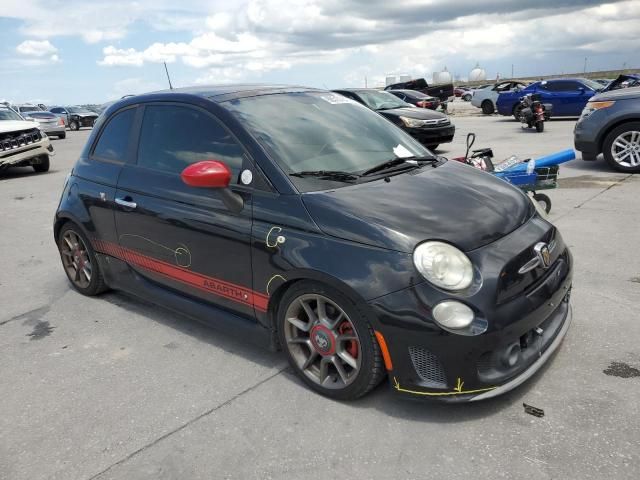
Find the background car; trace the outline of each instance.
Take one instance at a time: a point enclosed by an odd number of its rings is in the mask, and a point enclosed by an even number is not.
[[[44,111],[29,111],[31,112],[21,113],[25,120],[37,121],[41,129],[50,137],[56,137],[60,139],[66,138],[66,128],[63,119],[50,112]]]
[[[94,124],[99,115],[94,112],[92,112],[85,108],[76,106],[68,107],[58,107],[50,108],[50,112],[53,113],[62,118],[66,126],[71,130],[78,130],[83,127],[93,127]]]
[[[410,81],[393,84],[386,86],[384,90],[415,90],[429,96],[433,96],[439,99],[443,103],[454,99],[454,89],[453,84],[449,83],[445,84],[432,85],[430,86],[424,78],[419,78]]]
[[[590,98],[603,89],[602,85],[594,81],[583,78],[561,78],[536,82],[519,91],[504,92],[499,94],[496,104],[499,114],[507,116],[513,115],[515,119],[519,121],[519,111],[522,107],[520,103],[520,97],[530,93],[540,94],[542,102],[553,104],[553,117],[572,116],[578,117]]]
[[[581,151],[583,160],[595,160],[598,154],[603,153],[604,158],[611,167],[621,172],[640,172],[640,87],[632,87],[605,92],[592,97],[584,109],[575,127],[574,134],[575,149]]]
[[[495,113],[497,100],[500,93],[507,92],[518,91],[527,87],[525,83],[514,81],[504,81],[482,89],[475,90],[471,99],[471,104],[476,107],[481,108],[484,114],[490,114]]]
[[[36,172],[45,172],[49,170],[50,162],[50,155],[53,155],[53,149],[46,134],[43,134],[39,127],[32,122],[24,120],[17,112],[6,106],[0,106],[0,172],[9,167],[32,166]]]
[[[452,142],[456,129],[445,114],[426,109],[418,108],[401,100],[387,91],[383,91],[372,89],[342,89],[333,91],[339,93],[366,106],[380,114],[408,133],[421,143],[435,150],[440,144]]]
[[[428,108],[432,110],[436,110],[440,106],[440,102],[438,98],[426,95],[420,92],[412,90],[388,90],[388,92],[396,96],[407,103],[414,105],[421,108]]]
[[[468,92],[470,92],[471,88],[459,86],[454,88],[454,96],[460,98],[465,94]]]

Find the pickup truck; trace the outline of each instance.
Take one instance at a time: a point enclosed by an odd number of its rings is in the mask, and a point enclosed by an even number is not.
[[[49,170],[50,156],[54,154],[52,146],[46,134],[32,122],[27,121],[12,109],[0,105],[0,172],[10,167],[27,166],[32,166],[36,172],[45,172]]]
[[[419,91],[426,95],[438,98],[444,103],[454,98],[454,88],[453,84],[445,84],[430,86],[428,84],[424,78],[419,78],[407,82],[403,82],[389,85],[385,87],[385,90],[395,90],[402,89]]]

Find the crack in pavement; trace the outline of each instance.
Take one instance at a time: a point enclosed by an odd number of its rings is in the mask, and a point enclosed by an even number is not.
[[[147,444],[141,447],[94,475],[88,478],[88,480],[93,480],[100,477],[115,467],[125,463],[134,457],[159,443],[165,439],[182,430],[192,425],[203,418],[230,404],[242,396],[254,390],[284,372],[289,366],[285,366],[266,378],[238,393],[229,399],[202,413],[176,428],[166,433]]]
[[[619,180],[600,191],[591,197],[585,200],[581,203],[573,207],[573,209],[578,209],[595,199],[599,196],[605,193],[612,188],[620,185],[627,180],[633,176],[633,174],[630,174],[625,177]],[[572,213],[572,210],[571,210],[553,219],[553,222],[557,222],[561,219]]]
[[[49,311],[50,306],[43,306],[17,315],[6,320],[0,322],[0,326],[4,325],[11,322],[24,319],[37,321]]]

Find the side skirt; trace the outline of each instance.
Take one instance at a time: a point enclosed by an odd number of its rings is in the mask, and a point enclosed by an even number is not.
[[[164,308],[222,331],[242,340],[273,351],[276,349],[270,331],[254,320],[221,309],[195,298],[185,296],[142,277],[121,260],[101,254],[96,254],[108,286],[116,290],[121,290],[129,294],[154,303]]]

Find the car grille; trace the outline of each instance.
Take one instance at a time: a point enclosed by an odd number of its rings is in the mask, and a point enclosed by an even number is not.
[[[450,120],[447,118],[443,118],[441,119],[437,119],[425,120],[423,124],[426,128],[430,128],[446,126],[450,124]]]
[[[27,130],[0,134],[0,152],[6,152],[36,143],[42,139],[42,136],[39,129],[35,128]]]
[[[563,271],[560,280],[564,279],[568,270],[568,266],[569,260],[567,252],[563,245],[556,246],[556,229],[551,229],[540,239],[518,254],[515,258],[510,261],[500,274],[500,279],[498,289],[497,304],[505,303],[514,298],[533,289],[545,279],[550,272],[554,271],[559,262],[564,262]],[[530,260],[535,256],[534,247],[539,242],[544,242],[548,244],[551,251],[552,263],[546,268],[539,266],[525,273],[520,273],[519,270]]]
[[[442,365],[437,357],[432,352],[420,347],[409,347],[409,353],[416,372],[418,375],[428,386],[438,388],[445,388],[447,385],[445,374]]]

